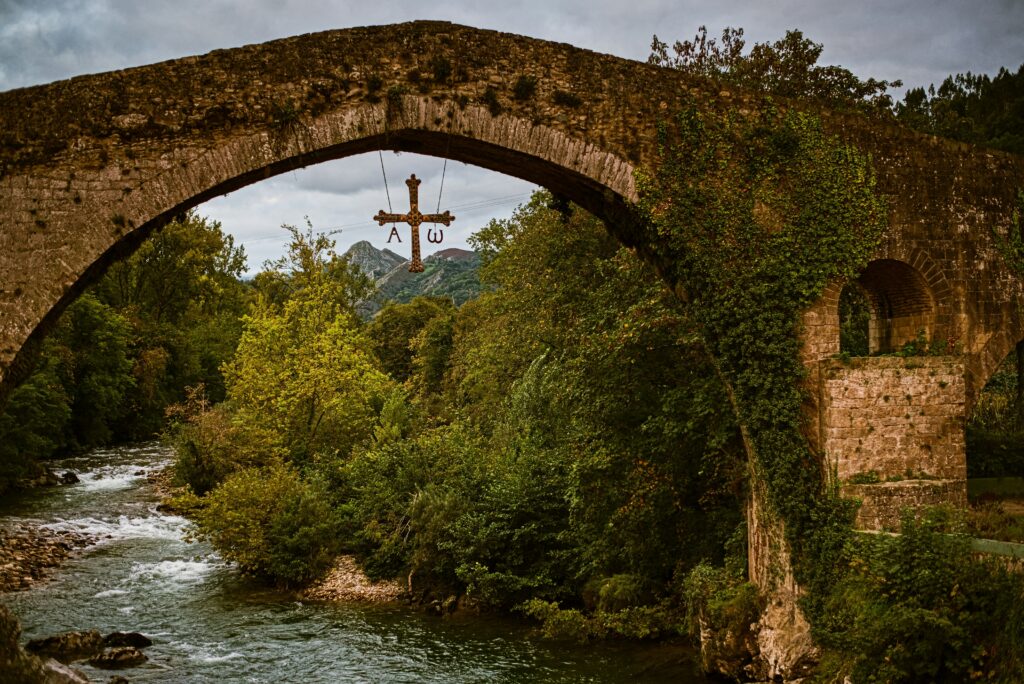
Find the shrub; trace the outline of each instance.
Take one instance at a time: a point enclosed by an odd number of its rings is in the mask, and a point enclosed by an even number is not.
[[[286,586],[302,584],[322,574],[329,566],[335,548],[336,528],[335,518],[320,488],[303,481],[294,470],[283,464],[278,463],[264,468],[247,468],[232,474],[206,497],[206,506],[198,514],[199,534],[210,541],[225,558],[238,564],[241,570]]]
[[[816,628],[816,637],[827,648],[821,674],[839,674],[859,682],[968,681],[980,678],[998,681],[1019,681],[1024,672],[1024,624],[1021,620],[1022,581],[993,559],[972,556],[967,536],[944,533],[949,524],[945,513],[932,513],[919,520],[905,515],[901,536],[863,535],[855,541],[849,557],[850,572],[830,592],[824,619]]]
[[[388,437],[386,424],[382,422],[374,448],[356,452],[347,462],[341,463],[327,476],[334,481],[334,489],[340,505],[346,542],[364,557],[364,568],[371,577],[393,577],[415,566],[419,575],[454,579],[454,566],[436,546],[450,516],[444,511],[461,512],[465,507],[456,492],[473,492],[477,487],[464,484],[467,468],[479,460],[479,441],[476,435],[459,423],[428,431],[408,439],[396,440]],[[382,419],[393,422],[398,416],[387,416],[393,412],[387,406]],[[423,520],[418,529],[413,528],[413,519]],[[443,490],[438,488],[438,482],[446,482]]]
[[[613,635],[634,639],[644,639],[681,633],[678,617],[667,605],[636,607],[612,611],[598,611],[590,615],[574,608],[563,609],[557,603],[532,598],[518,607],[519,611],[541,622],[541,633],[545,638],[571,640],[583,643],[593,638],[602,638]]]
[[[693,636],[698,636],[702,628],[715,632],[739,634],[749,629],[749,625],[757,620],[763,608],[762,599],[756,586],[744,581],[740,573],[702,563],[692,570],[683,581],[683,596],[687,619],[687,630]]]
[[[526,615],[542,622],[542,633],[546,638],[570,640],[584,643],[596,635],[595,631],[596,625],[577,609],[561,609],[557,603],[545,601],[540,599],[532,599],[521,605],[520,610]]]
[[[169,413],[185,419],[170,428],[170,439],[176,450],[175,475],[179,483],[187,485],[200,496],[210,491],[232,473],[243,468],[264,466],[280,458],[286,453],[277,434],[253,421],[240,416],[228,405],[222,404],[211,408],[202,395],[203,387],[189,388],[187,403],[170,408]]]
[[[334,556],[337,527],[334,514],[323,495],[315,486],[307,485],[302,489],[293,493],[284,500],[279,511],[271,520],[267,535],[269,554],[267,561],[268,573],[277,580],[285,583],[302,585],[320,576],[330,567]]]
[[[642,580],[634,575],[626,574],[618,574],[601,581],[598,591],[598,606],[600,610],[607,612],[615,612],[640,605],[644,602],[647,593],[644,589]]]

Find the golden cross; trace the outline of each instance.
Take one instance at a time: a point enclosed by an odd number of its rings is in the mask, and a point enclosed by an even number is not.
[[[385,213],[382,209],[373,217],[382,227],[386,223],[404,222],[410,224],[412,239],[412,260],[409,268],[409,272],[423,272],[424,268],[420,254],[419,227],[421,223],[440,223],[447,227],[456,218],[446,211],[442,214],[421,214],[418,208],[418,188],[421,182],[413,173],[406,183],[409,189],[410,201],[410,211],[406,214],[399,214]],[[397,229],[393,228],[391,232],[397,236]]]

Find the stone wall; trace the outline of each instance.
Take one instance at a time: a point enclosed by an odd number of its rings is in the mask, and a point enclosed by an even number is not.
[[[941,357],[872,357],[822,361],[817,372],[820,416],[818,442],[824,454],[826,467],[841,486],[843,495],[863,500],[857,523],[863,529],[897,528],[901,508],[941,503],[966,504],[965,403],[965,369],[962,357]]]

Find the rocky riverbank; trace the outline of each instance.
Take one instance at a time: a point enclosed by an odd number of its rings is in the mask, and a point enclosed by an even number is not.
[[[385,602],[396,601],[403,593],[403,587],[396,581],[372,582],[358,566],[352,556],[340,556],[327,576],[301,593],[304,599],[328,601]]]
[[[0,593],[23,590],[47,578],[52,570],[82,549],[95,543],[96,539],[90,535],[67,531],[57,531],[27,523],[17,523],[0,528]]]

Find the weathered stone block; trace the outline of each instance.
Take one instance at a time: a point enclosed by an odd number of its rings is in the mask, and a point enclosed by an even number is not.
[[[918,510],[922,508],[944,504],[962,508],[967,506],[966,480],[905,480],[901,481],[856,485],[845,485],[842,489],[842,496],[862,501],[855,520],[855,526],[861,530],[899,531],[902,516],[905,510]]]

